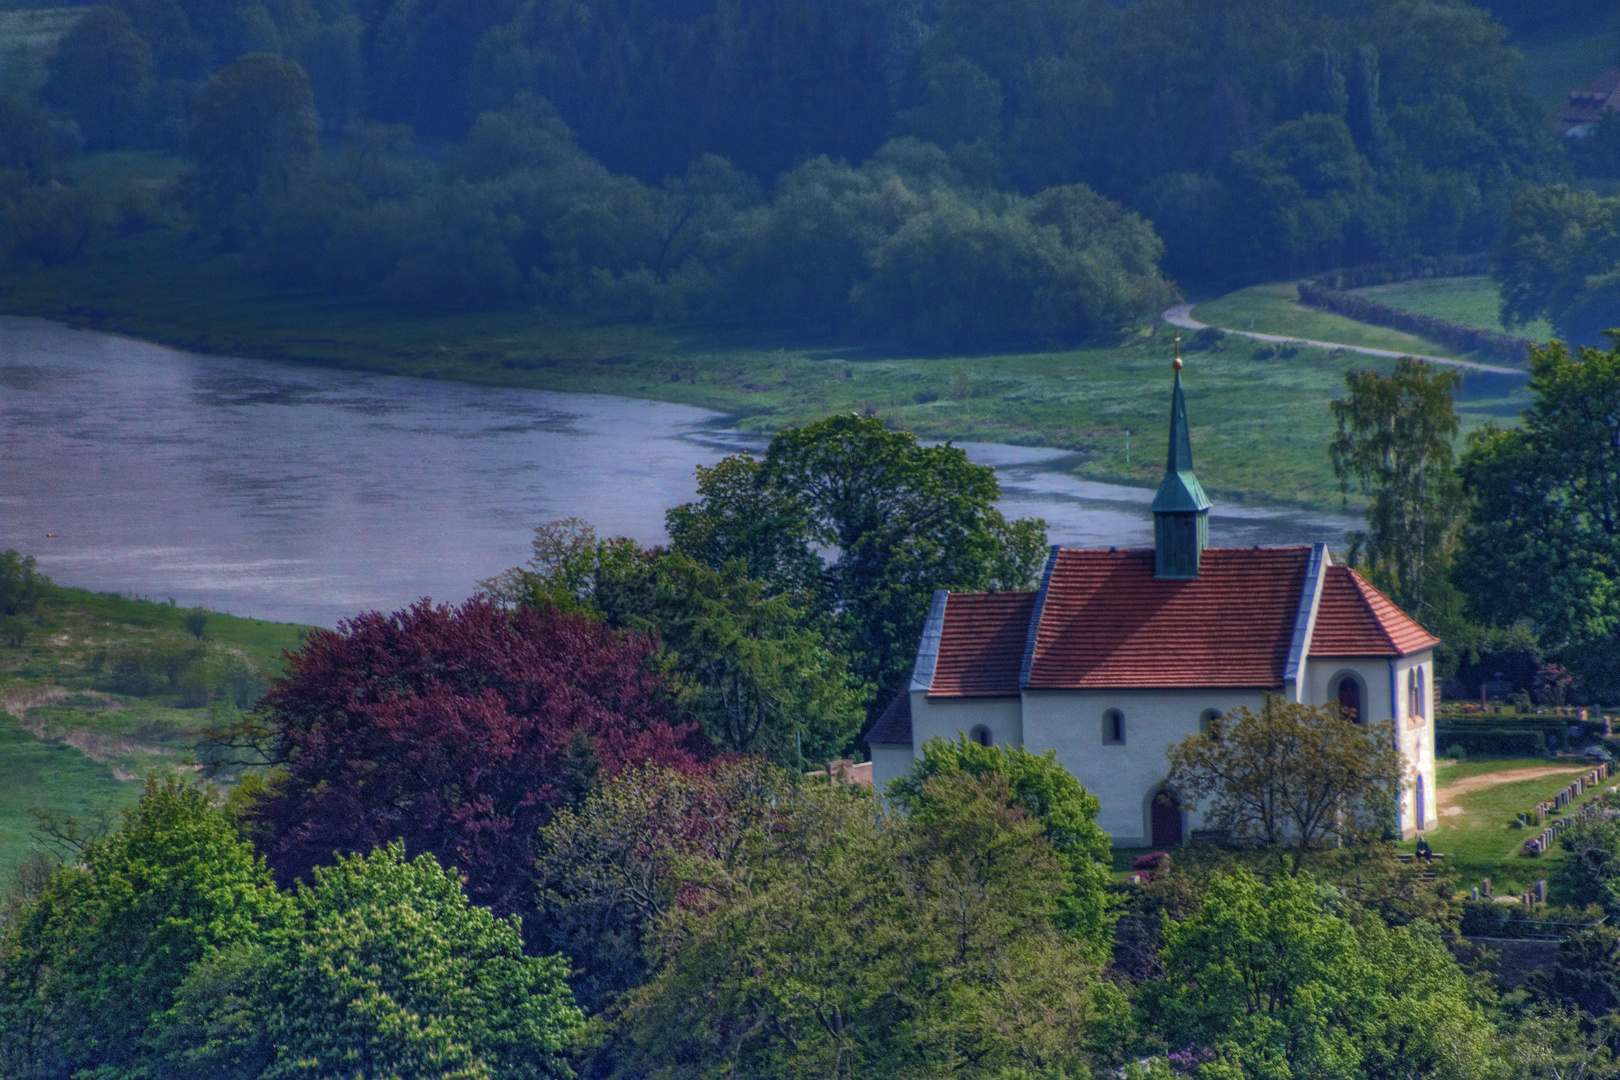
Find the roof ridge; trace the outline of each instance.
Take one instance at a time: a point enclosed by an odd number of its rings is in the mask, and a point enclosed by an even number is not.
[[[1054,543],[1050,549],[1033,606],[1026,634],[1025,646],[1019,678],[1020,692],[1028,687],[1030,679],[1040,624],[1045,608],[1049,588],[1054,570],[1063,549]]]

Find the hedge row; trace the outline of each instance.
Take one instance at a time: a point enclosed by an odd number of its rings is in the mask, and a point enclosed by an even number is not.
[[[1470,755],[1499,756],[1538,756],[1545,753],[1547,748],[1547,736],[1540,730],[1471,729],[1437,728],[1435,735],[1436,750],[1443,754],[1453,746],[1460,745]]]
[[[1512,363],[1526,363],[1532,342],[1515,336],[1471,326],[1434,316],[1402,310],[1349,293],[1323,287],[1313,282],[1302,282],[1297,286],[1301,302],[1308,306],[1326,309],[1360,322],[1389,327],[1416,334],[1466,352],[1484,353]]]
[[[1492,271],[1489,253],[1436,257],[1421,256],[1333,270],[1313,278],[1311,283],[1330,290],[1347,290],[1408,280],[1483,275]]]

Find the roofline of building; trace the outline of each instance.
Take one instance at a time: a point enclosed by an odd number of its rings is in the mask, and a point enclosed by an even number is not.
[[[930,611],[924,627],[910,686],[911,691],[927,691],[931,689],[936,667],[949,594],[948,590],[941,589],[934,592]]]
[[[1026,636],[1024,655],[1022,660],[1019,681],[1020,691],[1029,684],[1038,635],[1039,626],[1042,618],[1051,580],[1061,547],[1055,544],[1050,547],[1048,558],[1044,567],[1041,580],[1032,609]]]
[[[1312,545],[1288,656],[1283,673],[1283,686],[1293,686],[1295,699],[1299,699],[1298,684],[1306,663],[1324,586],[1327,568],[1332,564],[1331,556],[1324,541]]]

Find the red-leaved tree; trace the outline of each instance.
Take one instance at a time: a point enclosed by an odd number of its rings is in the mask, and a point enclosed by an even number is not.
[[[303,876],[338,853],[364,852],[402,837],[411,855],[426,851],[463,874],[470,898],[503,914],[531,910],[535,836],[557,806],[580,801],[598,781],[634,764],[652,763],[681,768],[696,761],[701,748],[691,727],[674,724],[662,679],[647,666],[655,644],[643,636],[613,630],[591,616],[557,611],[508,610],[476,598],[456,608],[422,602],[394,615],[366,614],[311,634],[264,702],[270,759],[283,773],[253,810],[270,865],[284,881]]]

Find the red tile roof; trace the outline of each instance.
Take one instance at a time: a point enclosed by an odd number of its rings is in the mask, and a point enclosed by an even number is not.
[[[1000,593],[951,593],[948,600],[930,692],[931,696],[963,697],[976,696],[1017,696],[1030,619],[1037,594],[1030,592],[1008,592]]]
[[[1352,569],[1333,565],[1327,569],[1309,654],[1320,656],[1401,656],[1434,647],[1440,640],[1431,635]]]
[[[1620,69],[1610,69],[1597,76],[1585,89],[1570,92],[1568,102],[1560,116],[1561,120],[1570,125],[1600,121],[1606,109],[1620,110]]]
[[[1196,580],[1156,580],[1153,551],[1060,550],[1048,585],[1028,681],[1031,689],[1220,687],[1263,688],[1281,687],[1311,551],[1309,547],[1205,550]]]

